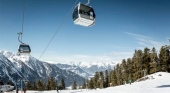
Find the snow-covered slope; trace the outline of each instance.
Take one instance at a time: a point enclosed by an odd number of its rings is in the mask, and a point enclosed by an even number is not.
[[[72,72],[67,70],[63,70],[59,68],[54,64],[51,64],[37,60],[36,58],[29,56],[22,56],[24,57],[19,56],[14,53],[9,52],[5,51],[0,51],[0,79],[2,79],[4,83],[5,82],[9,80],[11,80],[15,83],[16,80],[20,78],[31,81],[37,81],[39,79],[46,81],[50,77],[54,77],[59,83],[62,77],[65,81],[66,82],[66,86],[70,86],[73,82],[75,80],[79,84],[83,83],[81,82],[84,78]]]
[[[148,76],[154,76],[152,77],[156,79],[152,79],[148,80],[150,79],[144,81],[132,83],[131,85],[128,84],[114,87],[104,88],[106,89],[86,90],[87,89],[81,90],[62,90],[61,93],[170,93],[170,81],[169,76],[170,78],[170,73],[162,72],[158,72],[158,73],[150,75]],[[56,93],[56,91],[43,91],[43,93]],[[29,91],[26,93],[35,93],[35,91]],[[163,76],[158,76],[160,74]]]

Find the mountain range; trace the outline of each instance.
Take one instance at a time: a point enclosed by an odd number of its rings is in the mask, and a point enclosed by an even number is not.
[[[51,63],[56,64],[59,68],[71,71],[80,75],[81,76],[85,77],[86,78],[93,76],[95,73],[96,72],[108,70],[114,69],[112,68],[116,65],[115,64],[114,62],[105,61],[99,62],[95,61],[91,62],[69,62],[65,63],[61,62],[47,61],[47,62]]]
[[[46,61],[41,61],[31,56],[20,56],[15,53],[10,52],[6,51],[0,51],[0,79],[6,82],[9,80],[10,80],[15,84],[17,84],[18,81],[16,80],[27,80],[31,82],[35,82],[40,79],[44,81],[45,82],[47,81],[49,77],[54,77],[57,82],[59,83],[62,78],[65,80],[66,86],[71,86],[74,80],[79,85],[81,85],[84,78],[88,79],[89,77],[93,76],[96,71],[103,71],[112,69],[115,65],[115,63],[113,62],[71,62],[66,62],[68,63],[50,61],[44,62]]]
[[[59,83],[62,78],[65,80],[66,86],[68,86],[72,85],[73,81],[76,81],[77,84],[80,85],[84,79],[84,78],[70,71],[61,69],[58,67],[56,65],[41,61],[31,56],[22,56],[22,57],[17,55],[17,54],[10,52],[4,51],[0,51],[0,79],[3,80],[4,83],[10,80],[16,85],[19,79],[20,80],[26,80],[31,82],[35,82],[40,79],[40,80],[44,81],[44,82],[48,80],[49,77],[54,77],[57,82]]]

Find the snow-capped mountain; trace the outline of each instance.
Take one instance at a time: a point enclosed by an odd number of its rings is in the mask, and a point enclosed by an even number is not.
[[[97,70],[98,72],[101,71],[109,70],[113,69],[113,68],[116,64],[113,62],[106,61],[98,62],[71,62],[63,63],[62,61],[62,63],[50,61],[47,61],[47,62],[61,65],[62,64],[63,64],[62,67],[58,66],[63,69],[63,68],[67,68],[67,66],[68,64],[70,69],[70,65],[73,69],[75,67],[80,68],[87,73],[91,74],[92,76]],[[80,72],[82,71],[76,71],[78,70],[74,71],[75,72],[77,72],[75,71]]]
[[[92,75],[86,72],[80,68],[80,67],[66,64],[57,63],[56,65],[60,68],[66,70],[68,70],[77,74],[87,79],[88,78],[90,77],[88,76],[92,76]]]
[[[101,71],[109,70],[114,69],[112,68],[116,65],[114,64],[116,63],[107,61],[104,61],[100,62],[70,62],[69,64],[80,67],[82,69],[86,72],[92,74],[94,74],[97,70],[98,72]]]
[[[63,70],[59,68],[54,64],[52,64],[45,62],[40,61],[33,57],[29,56],[24,56],[22,57],[17,55],[17,54],[5,51],[0,51],[0,80],[1,78],[4,82],[8,82],[6,81],[10,80],[15,83],[16,83],[17,79],[21,79],[28,80],[32,82],[37,81],[39,79],[43,80],[44,81],[48,81],[46,80],[50,77],[54,77],[57,81],[58,82],[60,82],[61,78],[64,78],[66,85],[66,86],[70,86],[73,82],[74,80],[78,83],[76,84],[81,84],[84,78],[72,72],[67,70]]]

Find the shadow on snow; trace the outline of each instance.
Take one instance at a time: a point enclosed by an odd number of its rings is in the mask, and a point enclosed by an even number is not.
[[[162,86],[157,86],[157,88],[163,88],[170,87],[170,85],[160,85]]]

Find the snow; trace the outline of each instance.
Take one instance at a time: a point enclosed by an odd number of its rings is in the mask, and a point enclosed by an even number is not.
[[[108,65],[113,66],[115,66],[115,63],[111,61],[99,61],[101,62],[95,61],[91,61],[93,62],[73,62],[67,63],[71,65],[76,65],[77,66],[90,68],[91,66],[96,65],[99,67],[97,68],[104,67],[108,67]]]
[[[1,57],[3,55],[7,58],[12,62],[16,62],[16,60],[21,60],[19,61],[25,62],[29,61],[29,57],[31,56],[20,56],[16,53],[14,53],[7,51],[2,51],[0,50]]]
[[[45,61],[52,64],[58,64],[59,63],[71,65],[80,67],[84,67],[89,68],[94,65],[96,65],[98,68],[103,67],[107,68],[109,66],[114,67],[115,66],[115,62],[109,61],[102,61],[98,62],[100,61],[85,62],[64,62],[50,61]]]
[[[62,91],[58,93],[169,93],[170,91],[170,81],[169,76],[170,78],[170,73],[162,72],[158,72],[158,73],[150,75],[149,76],[149,77],[153,76],[154,79],[147,80],[139,82],[135,82],[130,85],[129,84],[117,86],[116,87],[112,87],[101,89],[85,90],[87,89],[79,90],[81,89],[77,90],[60,90]],[[36,91],[27,91],[27,93],[57,93],[56,90],[51,90],[53,91],[44,91],[40,92]],[[160,74],[163,76],[158,76]]]

